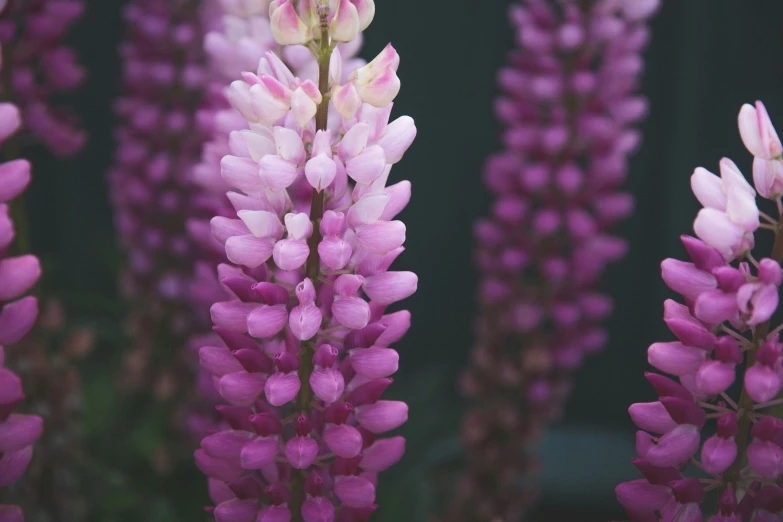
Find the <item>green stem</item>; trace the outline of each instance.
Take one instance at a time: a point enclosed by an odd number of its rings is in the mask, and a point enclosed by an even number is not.
[[[751,425],[751,417],[754,402],[744,387],[738,402],[738,407],[742,414],[739,420],[736,441],[738,451],[736,459],[731,466],[724,474],[724,488],[730,483],[735,484],[735,490],[740,480],[740,474],[743,466]],[[756,327],[753,337],[752,345],[747,353],[746,370],[755,364],[756,352],[765,341],[770,329],[770,319]],[[776,231],[771,258],[780,263],[783,259],[783,215],[781,215],[777,224]]]
[[[328,25],[326,16],[321,13],[321,38],[317,56],[319,68],[319,90],[323,98],[317,109],[316,116],[316,131],[326,130],[328,122],[328,111],[329,73],[332,50],[328,36]],[[324,192],[313,189],[310,216],[313,226],[313,233],[308,240],[309,254],[305,268],[306,275],[312,282],[317,292],[320,285],[320,257],[318,251],[318,246],[322,239],[320,231],[320,225],[324,212]],[[296,401],[296,409],[301,413],[306,414],[310,413],[314,395],[310,383],[310,377],[314,369],[313,359],[316,347],[316,339],[304,342],[299,354],[300,369],[298,373],[301,386]],[[304,501],[304,485],[306,478],[304,471],[296,473],[290,505],[294,521],[302,520],[300,511]]]

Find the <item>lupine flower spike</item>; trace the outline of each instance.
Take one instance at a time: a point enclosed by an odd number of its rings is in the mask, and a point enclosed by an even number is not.
[[[37,299],[32,296],[25,296],[36,283],[41,273],[39,261],[35,256],[23,254],[15,256],[9,255],[14,247],[15,231],[11,215],[11,202],[25,190],[30,180],[30,164],[25,160],[15,160],[0,164],[0,488],[6,487],[19,479],[30,463],[33,453],[33,443],[42,435],[43,423],[41,417],[14,412],[16,407],[24,400],[21,379],[5,366],[5,347],[13,349],[12,345],[22,340],[33,326],[38,314]],[[0,103],[0,143],[5,143],[22,125],[22,117],[18,107],[8,103]],[[16,506],[0,505],[0,520],[22,521],[21,510]]]
[[[24,118],[20,139],[32,138],[43,143],[55,154],[65,156],[76,153],[83,147],[86,138],[84,133],[77,128],[75,116],[63,107],[52,105],[52,95],[70,91],[78,87],[83,81],[84,73],[73,50],[63,45],[61,41],[64,35],[81,16],[84,9],[84,0],[26,0],[0,2],[0,42],[3,46],[3,61],[8,74],[1,90],[5,99],[13,101],[21,110]]]
[[[203,32],[200,0],[179,0],[168,2],[152,0],[134,0],[125,10],[129,38],[120,49],[124,62],[125,95],[117,101],[115,109],[124,122],[117,134],[116,166],[108,173],[119,239],[128,259],[121,281],[122,292],[131,304],[126,327],[133,343],[127,356],[122,385],[131,390],[152,390],[160,400],[172,406],[172,399],[188,388],[193,369],[184,347],[189,336],[208,320],[206,312],[193,304],[191,290],[197,246],[186,229],[185,218],[210,215],[212,208],[201,200],[200,192],[192,180],[192,169],[199,159],[205,136],[196,124],[196,112],[203,102],[206,79],[202,46]]]
[[[412,273],[387,271],[403,250],[405,226],[393,218],[408,204],[411,185],[405,181],[386,187],[393,164],[399,161],[416,136],[413,120],[404,116],[388,124],[397,85],[398,55],[390,46],[379,59],[343,77],[343,62],[335,44],[354,38],[371,22],[374,9],[372,0],[300,1],[296,9],[290,0],[273,0],[269,6],[272,33],[281,45],[304,45],[316,59],[318,74],[315,80],[296,77],[275,53],[266,53],[255,72],[246,72],[229,88],[229,100],[248,123],[248,129],[230,133],[231,154],[222,159],[222,177],[233,189],[228,195],[236,216],[213,218],[212,233],[224,246],[228,262],[217,267],[220,281],[233,298],[213,305],[210,313],[223,345],[201,348],[201,364],[211,375],[227,406],[218,407],[228,428],[206,436],[195,456],[197,464],[210,478],[213,513],[218,522],[303,520],[307,522],[366,521],[374,510],[378,474],[401,459],[406,444],[402,437],[377,437],[397,428],[407,420],[407,404],[381,398],[397,368],[398,353],[388,346],[402,337],[411,323],[408,311],[386,313],[386,308],[415,292],[418,278]],[[342,103],[335,99],[353,81],[355,92]]]
[[[702,206],[694,222],[696,237],[681,236],[689,261],[665,259],[661,266],[665,284],[683,299],[664,302],[664,319],[676,340],[651,344],[648,350],[648,362],[665,375],[650,372],[645,375],[659,398],[653,402],[633,404],[628,411],[638,428],[636,466],[645,478],[618,485],[615,493],[633,522],[664,521],[700,521],[781,520],[783,492],[778,483],[783,471],[783,422],[771,411],[783,386],[780,327],[771,319],[778,308],[780,286],[783,279],[783,217],[780,190],[783,148],[763,104],[743,105],[739,117],[739,131],[748,150],[754,155],[753,174],[755,187],[750,185],[736,164],[727,158],[720,160],[720,176],[698,167],[691,178],[692,191]],[[770,256],[758,259],[752,255],[756,236],[767,229],[775,235]],[[776,203],[779,216],[777,221],[758,209],[758,197]],[[705,514],[709,495],[717,497],[717,511]],[[699,468],[698,477],[685,477],[689,468]]]
[[[186,228],[198,247],[195,276],[190,292],[192,299],[200,309],[207,311],[214,302],[231,298],[216,277],[215,268],[225,257],[225,247],[212,236],[209,218],[216,216],[235,217],[236,212],[226,192],[232,187],[221,177],[221,159],[231,155],[230,140],[250,131],[250,125],[228,102],[228,88],[232,81],[242,77],[242,72],[255,70],[267,51],[280,55],[299,78],[318,81],[318,65],[311,51],[303,45],[282,46],[275,41],[270,24],[268,2],[240,3],[229,0],[220,0],[204,12],[205,26],[210,28],[204,43],[209,65],[207,71],[210,82],[205,99],[197,114],[197,122],[201,131],[210,138],[203,144],[201,161],[193,167],[192,180],[199,190],[198,197],[200,207],[208,210],[203,215],[189,216]],[[200,392],[187,407],[187,417],[190,430],[200,440],[214,422],[214,407],[205,404],[204,396],[218,400],[210,376],[202,371],[199,381]],[[344,60],[332,60],[343,70],[331,69],[330,74],[340,76],[340,80],[367,62],[353,57],[361,45],[361,34],[352,41],[338,44],[333,54],[339,54]],[[197,332],[188,345],[197,352],[194,360],[198,360],[197,351],[203,346],[223,345],[218,335]]]
[[[657,1],[558,2],[527,0],[509,10],[519,47],[509,55],[510,64],[497,77],[504,94],[495,104],[496,114],[505,127],[501,138],[507,150],[489,157],[484,174],[485,184],[496,196],[489,218],[480,220],[474,228],[478,243],[477,263],[481,273],[480,308],[472,363],[462,379],[462,390],[475,404],[463,421],[466,468],[445,521],[519,520],[534,497],[534,458],[528,449],[552,417],[557,417],[570,388],[570,377],[585,356],[603,348],[607,334],[600,324],[612,311],[612,299],[598,292],[598,284],[605,267],[625,255],[626,241],[611,235],[613,225],[633,211],[632,197],[622,189],[629,157],[641,139],[634,125],[646,115],[646,99],[635,95],[643,66],[640,54],[648,39],[646,20],[657,8]]]

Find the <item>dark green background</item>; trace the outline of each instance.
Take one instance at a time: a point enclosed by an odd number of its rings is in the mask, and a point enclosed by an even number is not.
[[[716,171],[719,158],[729,155],[750,175],[751,158],[743,148],[736,127],[736,115],[741,103],[764,99],[773,118],[783,128],[783,0],[666,0],[654,23],[643,88],[652,110],[643,127],[644,145],[631,164],[628,185],[637,198],[637,212],[620,230],[631,242],[631,254],[608,272],[607,287],[617,301],[617,311],[610,325],[612,340],[607,350],[590,360],[580,374],[564,425],[545,440],[544,508],[540,520],[560,520],[579,512],[579,521],[619,518],[612,490],[618,479],[637,478],[629,460],[634,429],[625,411],[631,402],[652,398],[641,373],[646,369],[646,348],[652,341],[670,339],[661,319],[663,299],[669,294],[660,279],[658,266],[663,257],[683,255],[677,236],[689,232],[698,206],[689,189],[689,175],[698,164]],[[461,404],[455,391],[454,377],[466,361],[470,343],[476,274],[471,262],[471,223],[485,212],[489,201],[478,176],[484,158],[499,147],[491,105],[496,92],[495,75],[513,41],[506,17],[506,0],[377,0],[377,18],[366,34],[365,57],[371,57],[391,40],[402,56],[402,89],[394,110],[415,117],[419,138],[392,176],[413,181],[414,198],[402,217],[408,226],[407,250],[396,266],[415,271],[420,277],[419,292],[406,302],[415,320],[409,335],[398,345],[403,361],[392,393],[411,401],[411,417],[404,431],[409,438],[409,454],[384,483],[377,521],[426,520],[437,475],[433,470],[455,458],[455,436]],[[119,262],[104,178],[114,151],[112,101],[121,88],[117,47],[122,37],[121,1],[88,0],[87,15],[70,37],[88,68],[88,82],[71,100],[81,114],[91,137],[86,150],[69,161],[54,161],[41,151],[31,151],[35,179],[28,196],[35,251],[44,258],[49,287],[63,294],[82,316],[109,326],[121,320],[120,308],[111,304],[116,298],[116,269]],[[87,404],[122,416],[100,391],[122,344],[104,343],[87,368]],[[191,506],[183,517],[199,517],[201,477],[185,470],[165,492],[177,506]],[[95,421],[95,438],[114,437],[120,453],[125,435]],[[143,482],[141,473],[130,481]]]

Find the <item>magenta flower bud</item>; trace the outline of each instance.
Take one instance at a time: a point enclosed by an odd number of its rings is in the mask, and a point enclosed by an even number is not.
[[[339,351],[335,348],[327,344],[319,345],[313,360],[315,364],[323,368],[329,368],[335,363],[339,355]]]
[[[258,513],[255,522],[291,522],[291,513],[287,506],[279,505],[264,506]]]
[[[748,462],[755,472],[763,478],[769,480],[777,479],[783,472],[783,451],[778,445],[773,442],[765,441],[756,437],[746,450]]]
[[[684,386],[662,375],[649,372],[645,372],[644,376],[655,389],[659,396],[664,397],[678,397],[687,401],[693,401],[693,396]]]
[[[338,476],[335,480],[335,484],[334,488],[335,494],[346,506],[360,508],[367,507],[373,504],[375,497],[375,486],[365,478],[360,476]]]
[[[363,285],[363,290],[372,301],[380,305],[389,305],[406,298],[412,295],[416,290],[418,281],[418,277],[414,274],[410,272],[388,272],[366,278]]]
[[[736,374],[734,364],[725,363],[717,360],[706,361],[700,366],[695,378],[698,390],[707,395],[717,395],[727,390],[735,380]]]
[[[19,451],[32,444],[41,436],[43,429],[43,418],[31,415],[10,414],[0,425],[0,453]]]
[[[297,372],[291,372],[287,373],[278,373],[270,375],[265,384],[264,391],[267,401],[274,406],[281,406],[295,399],[299,391],[301,384]]]
[[[328,425],[324,430],[324,441],[330,450],[340,457],[351,459],[355,457],[362,451],[363,441],[361,433],[355,427],[345,424],[339,425]]]
[[[243,371],[223,375],[219,381],[219,390],[222,397],[227,400],[230,404],[238,406],[251,406],[264,389],[266,378],[263,374],[253,374]]]
[[[763,403],[770,401],[778,394],[783,386],[783,381],[776,371],[768,366],[757,363],[746,370],[744,379],[745,389],[750,397],[756,402]]]
[[[693,263],[687,263],[673,259],[666,259],[661,264],[663,280],[674,291],[690,299],[696,299],[701,293],[716,289],[717,283],[714,276],[697,268]]]
[[[305,469],[311,466],[318,454],[318,443],[309,436],[297,436],[288,441],[285,448],[285,454],[287,459],[295,469]]]
[[[342,270],[349,262],[353,253],[353,250],[350,244],[342,239],[335,237],[326,237],[318,246],[318,252],[324,264],[333,270]]]
[[[221,459],[216,459],[209,456],[201,449],[194,451],[194,456],[196,465],[205,475],[226,482],[231,482],[238,479],[242,474],[242,468],[236,463]]]
[[[302,516],[305,522],[333,522],[334,520],[335,513],[333,504],[327,499],[323,497],[314,497],[308,496],[304,502],[302,508]]]
[[[0,345],[11,345],[21,340],[31,329],[37,317],[38,311],[38,303],[36,297],[28,296],[4,305],[0,311]]]
[[[315,336],[321,326],[322,316],[320,309],[313,305],[306,306],[298,306],[293,309],[289,317],[289,327],[296,338],[300,340],[308,340]]]
[[[258,501],[254,499],[240,499],[236,498],[222,503],[216,507],[213,514],[215,518],[216,522],[254,522],[258,511]]]
[[[734,294],[725,293],[719,290],[713,290],[701,294],[696,300],[694,307],[694,315],[700,320],[708,324],[717,324],[733,318],[738,314],[737,298]]]
[[[767,485],[757,492],[753,498],[753,507],[759,510],[763,510],[768,512],[770,521],[775,520],[775,514],[783,510],[783,489],[777,486]],[[759,518],[759,512],[755,518]]]
[[[660,467],[673,466],[677,466],[688,460],[698,451],[700,442],[700,435],[699,428],[695,426],[687,424],[681,424],[665,434],[659,439],[658,444],[649,450],[646,456],[647,460],[652,464]]]
[[[661,397],[660,401],[671,416],[678,424],[687,424],[694,425],[700,428],[704,425],[706,418],[704,411],[692,400],[683,399],[678,397]]]
[[[341,398],[345,389],[345,383],[343,374],[336,369],[328,368],[316,368],[310,376],[310,384],[316,396],[321,400],[328,404],[335,402]]]
[[[709,474],[719,474],[729,468],[736,458],[738,450],[734,438],[722,438],[716,435],[707,440],[703,445],[701,453],[701,463]]]
[[[253,414],[249,416],[249,421],[259,435],[266,437],[282,433],[282,424],[279,419],[272,414],[268,413],[261,413],[259,414]]]
[[[241,453],[243,448],[248,442],[254,438],[254,434],[246,431],[234,430],[224,430],[205,437],[201,442],[201,447],[210,457],[227,460],[234,462],[239,462]]]
[[[246,316],[247,332],[252,336],[258,338],[272,337],[280,333],[289,321],[289,314],[287,308],[282,304],[272,306],[266,305],[256,308]]]
[[[368,348],[359,348],[350,351],[350,359],[353,369],[360,375],[369,379],[374,379],[387,377],[396,372],[398,368],[399,356],[397,352],[391,348],[373,347]]]
[[[738,307],[741,312],[748,316],[747,323],[750,325],[756,325],[769,320],[777,308],[779,299],[778,291],[778,287],[773,285],[756,283],[749,283],[742,286],[738,291],[736,297]]]
[[[654,343],[648,350],[648,362],[652,365],[660,370],[670,374],[679,376],[696,373],[706,357],[706,352],[697,348],[686,346],[679,342],[669,342],[665,343]]]
[[[30,172],[30,163],[24,159],[10,161],[0,164],[0,177],[3,181],[3,185],[0,189],[0,202],[6,202],[16,198],[26,189],[30,182],[31,177]]]
[[[356,407],[355,411],[356,417],[360,425],[372,433],[379,434],[395,429],[403,424],[407,421],[408,413],[408,407],[405,403],[397,401],[387,401],[383,400],[375,403]]]
[[[274,461],[280,450],[280,443],[276,437],[258,437],[245,445],[240,452],[241,468],[250,470],[263,468],[270,464]]]
[[[405,452],[405,438],[398,436],[386,439],[380,439],[376,441],[362,452],[362,459],[360,463],[361,469],[371,472],[380,472],[387,469],[399,461]]]
[[[376,379],[357,387],[351,391],[347,398],[349,403],[358,406],[378,402],[383,393],[388,387],[392,383],[392,379],[387,378],[385,379]]]
[[[368,324],[371,315],[371,311],[368,303],[359,297],[342,297],[338,296],[332,305],[331,311],[335,319],[342,325],[352,329],[359,329],[364,328]]]
[[[764,283],[771,285],[780,286],[783,281],[783,270],[778,262],[768,258],[764,258],[759,262],[758,273],[759,279]]]
[[[387,346],[400,340],[410,328],[411,320],[411,316],[410,312],[404,310],[385,315],[381,318],[381,322],[387,326],[373,344],[380,346]]]
[[[638,403],[634,404],[629,407],[629,413],[634,423],[641,429],[655,433],[666,433],[674,429],[677,424],[671,417],[661,402],[654,402],[652,403]]]
[[[686,235],[682,235],[681,240],[689,256],[698,269],[705,271],[710,271],[716,267],[725,266],[727,263],[719,251],[706,245],[702,240]]]
[[[651,512],[659,509],[671,501],[673,497],[669,487],[661,485],[654,485],[647,482],[647,480],[641,479],[624,483],[617,486],[615,490],[618,500],[629,512]]]
[[[257,309],[257,305],[249,303],[244,303],[237,301],[228,301],[224,302],[215,303],[210,310],[212,322],[216,325],[232,332],[243,333],[248,331],[248,315]],[[0,312],[0,321],[3,315]]]
[[[38,260],[35,256],[29,255],[7,258],[0,260],[0,301],[8,301],[21,295],[29,290],[34,285],[41,275],[41,268]]]

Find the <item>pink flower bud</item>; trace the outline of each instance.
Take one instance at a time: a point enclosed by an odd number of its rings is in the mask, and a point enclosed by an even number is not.
[[[381,305],[388,305],[406,298],[412,295],[417,290],[418,277],[414,274],[410,272],[387,272],[371,276],[366,278],[363,284],[363,290],[372,301]]]
[[[334,180],[337,173],[337,167],[333,159],[329,157],[325,154],[321,153],[308,161],[305,166],[305,176],[312,187],[319,192],[329,186]]]
[[[309,255],[309,248],[305,240],[293,239],[287,239],[282,241],[277,242],[274,247],[273,256],[275,263],[280,269],[288,271],[297,269],[304,265]]]
[[[311,466],[318,454],[318,444],[315,440],[308,436],[296,436],[288,441],[285,448],[285,454],[287,459],[295,469],[305,469]]]
[[[358,242],[361,247],[374,254],[383,255],[400,247],[404,243],[406,228],[404,224],[400,221],[377,221],[379,222],[361,226],[356,231],[356,235]]]
[[[615,490],[618,500],[630,513],[651,513],[671,502],[672,498],[671,490],[668,486],[651,484],[645,479],[639,479],[618,485]]]
[[[348,297],[342,297],[338,296],[334,301],[331,308],[332,313],[335,319],[342,325],[354,330],[364,328],[369,323],[371,311],[368,303],[362,299],[356,296]]]
[[[285,229],[276,213],[265,211],[241,210],[236,213],[242,221],[253,235],[258,238],[272,238],[278,240],[283,236]]]
[[[347,424],[335,425],[331,424],[326,426],[323,433],[324,440],[329,449],[337,455],[344,458],[354,458],[362,451],[363,441],[361,433],[355,428]]]
[[[262,507],[258,514],[254,522],[291,522],[291,515],[289,508],[283,505],[269,505]]]
[[[772,160],[761,157],[755,157],[753,164],[753,174],[754,184],[760,196],[769,199],[779,199],[783,194],[783,162],[777,159]]]
[[[235,430],[224,430],[205,437],[201,442],[201,446],[208,455],[212,457],[222,459],[239,462],[242,449],[249,441],[255,438],[254,434],[247,431]]]
[[[360,476],[337,476],[335,480],[334,492],[337,497],[345,506],[359,508],[368,507],[373,504],[375,497],[375,486],[365,478]]]
[[[660,370],[670,374],[679,376],[689,374],[696,373],[706,358],[706,352],[697,348],[686,346],[679,342],[665,342],[661,343],[655,343],[648,348],[648,362],[653,366]]]
[[[351,258],[353,251],[351,245],[344,240],[336,237],[327,237],[319,244],[318,249],[319,254],[324,264],[333,270],[342,270],[347,265]]]
[[[755,107],[748,104],[743,105],[738,115],[738,125],[743,142],[750,153],[757,157],[768,159],[776,158],[783,153],[783,146],[778,135],[762,102],[757,101]]]
[[[238,301],[228,301],[216,303],[212,306],[210,310],[212,320],[214,324],[233,332],[244,333],[248,331],[248,315],[256,309],[258,305],[251,303],[245,303]],[[2,325],[3,314],[10,305],[6,305],[0,315],[0,325]]]
[[[387,377],[396,372],[398,368],[399,356],[397,352],[391,348],[373,347],[368,348],[358,348],[350,351],[350,357],[351,365],[357,373],[369,379],[373,379]]]
[[[222,397],[227,400],[230,404],[238,406],[248,406],[252,405],[264,389],[266,378],[263,374],[241,371],[224,375],[219,381],[219,391]]]
[[[345,166],[347,175],[359,184],[369,184],[376,180],[383,172],[386,166],[385,152],[379,145],[373,145],[366,148],[356,155],[347,160]]]
[[[748,325],[754,326],[769,320],[777,308],[779,299],[778,288],[773,285],[758,283],[750,283],[743,285],[738,291],[736,297],[739,310],[748,317],[746,321]]]
[[[407,421],[408,413],[408,407],[404,402],[396,401],[388,401],[382,400],[375,403],[359,406],[355,410],[356,417],[360,425],[372,433],[379,434],[392,430],[400,426]]]
[[[288,321],[288,311],[285,305],[281,304],[272,306],[266,305],[255,308],[247,317],[247,330],[250,335],[257,338],[265,338],[274,336],[281,332]]]
[[[357,36],[360,30],[360,24],[359,15],[356,6],[348,0],[339,0],[336,10],[332,13],[329,31],[332,40],[339,42],[348,42],[354,40]]]
[[[312,30],[298,16],[291,0],[273,0],[270,5],[269,17],[273,38],[281,45],[303,45],[309,42],[313,37]]]
[[[203,449],[199,449],[194,452],[195,462],[198,468],[205,474],[210,477],[227,482],[231,482],[238,479],[242,474],[242,467],[232,462],[220,459],[216,459],[206,454]]]
[[[355,85],[355,81],[350,81],[343,85],[335,85],[332,90],[332,101],[339,114],[347,120],[353,119],[362,104],[362,99],[358,90]]]
[[[717,282],[714,276],[707,272],[698,269],[694,264],[684,262],[674,259],[666,259],[661,264],[662,277],[665,283],[674,291],[681,294],[685,297],[691,299],[695,299],[703,292],[715,289],[717,286]]]
[[[225,244],[226,254],[229,260],[235,264],[253,268],[260,266],[268,260],[272,256],[275,245],[274,239],[270,238],[259,238],[252,235],[237,235],[227,239]]]
[[[338,401],[343,395],[345,388],[345,383],[343,375],[340,371],[330,368],[316,368],[310,376],[310,384],[313,391],[318,398],[328,404]]]
[[[260,170],[260,178],[265,185],[273,190],[280,190],[288,188],[294,182],[298,175],[299,171],[296,164],[281,157],[276,155],[266,155],[261,160],[259,164]]]
[[[695,426],[687,424],[681,424],[665,434],[659,439],[658,444],[648,451],[646,458],[652,465],[660,467],[677,466],[683,463],[693,456],[699,448],[700,440],[700,434],[699,429]]]
[[[386,439],[380,439],[376,441],[362,452],[362,459],[359,467],[366,471],[375,472],[379,472],[384,471],[399,461],[405,452],[405,438],[398,436]]]
[[[721,473],[729,468],[736,458],[738,450],[734,438],[722,438],[716,435],[709,438],[703,445],[701,453],[701,462],[707,472],[716,475]]]
[[[293,308],[289,317],[289,326],[294,336],[299,340],[304,341],[312,339],[316,334],[320,328],[323,319],[322,314],[319,308],[312,304],[307,305],[300,305]]]
[[[302,507],[302,515],[305,522],[333,522],[334,520],[335,512],[333,504],[327,499],[323,497],[316,497],[308,496],[305,501]]]
[[[306,94],[304,90],[301,87],[294,90],[291,99],[291,110],[298,125],[303,128],[314,118],[317,112],[318,105],[311,97]]]
[[[258,437],[244,445],[240,455],[242,468],[248,470],[261,469],[274,462],[280,450],[280,444],[277,437]]]
[[[703,393],[709,395],[716,395],[721,393],[728,389],[735,380],[735,366],[731,364],[715,360],[716,361],[707,361],[701,365],[696,375],[696,387]]]
[[[216,507],[213,513],[216,522],[254,522],[258,511],[258,501],[254,499],[243,499],[235,498],[222,503]]]
[[[365,31],[374,18],[375,12],[375,5],[374,0],[350,0],[356,9],[359,17],[360,31]]]
[[[753,442],[747,447],[747,454],[748,462],[755,472],[763,478],[767,480],[776,480],[783,472],[783,451],[775,442],[764,441],[758,438],[754,438]]]
[[[746,370],[744,380],[745,389],[750,397],[756,402],[763,403],[770,401],[778,394],[783,386],[783,381],[780,376],[774,369],[764,365],[756,363],[751,367]]]
[[[0,177],[3,181],[0,191],[0,202],[5,202],[15,198],[23,192],[29,184],[31,178],[30,173],[30,163],[25,160],[14,160],[0,164]]]
[[[655,402],[651,403],[636,403],[630,406],[628,411],[634,423],[641,429],[655,433],[665,433],[671,431],[677,424],[666,410],[661,402]]]
[[[228,184],[241,190],[247,193],[253,193],[263,191],[264,185],[259,174],[259,167],[257,163],[249,158],[242,158],[228,155],[222,158],[220,163],[221,169],[221,175]]]
[[[267,401],[274,406],[281,406],[295,399],[299,391],[301,385],[297,371],[293,371],[288,373],[277,373],[272,375],[267,379],[264,390]]]

